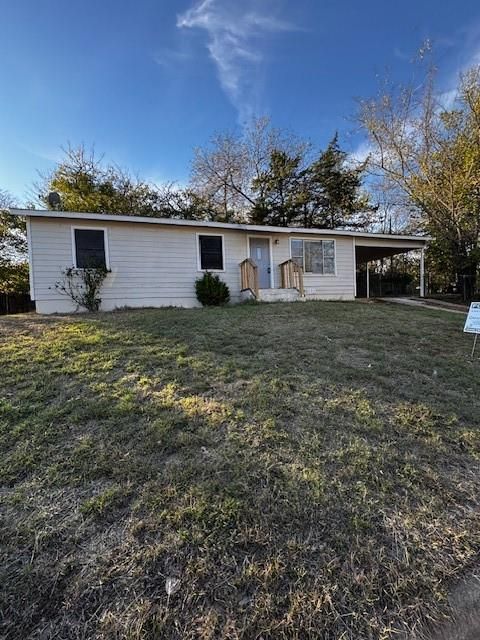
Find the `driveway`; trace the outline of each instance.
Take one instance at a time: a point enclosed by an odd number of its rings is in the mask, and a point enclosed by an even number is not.
[[[433,308],[453,313],[467,315],[468,310],[460,305],[456,305],[456,304],[429,299],[394,297],[377,298],[377,300],[384,302],[410,306],[428,308]]]

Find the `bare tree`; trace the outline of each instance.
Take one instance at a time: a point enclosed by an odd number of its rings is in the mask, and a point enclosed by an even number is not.
[[[387,83],[375,99],[361,101],[358,118],[368,135],[372,149],[369,167],[390,194],[392,202],[401,202],[411,215],[411,223],[434,236],[431,252],[443,269],[449,269],[461,284],[468,279],[469,288],[473,290],[479,262],[480,216],[480,68],[474,68],[460,77],[456,101],[453,106],[443,105],[435,89],[435,73],[430,67],[421,82],[399,87]]]
[[[266,177],[273,152],[282,152],[292,157],[299,157],[301,166],[306,162],[311,146],[308,142],[300,140],[290,133],[272,127],[268,117],[254,118],[242,132],[232,132],[214,135],[206,148],[196,148],[192,165],[191,185],[193,190],[212,203],[217,218],[226,221],[247,221],[249,211],[255,207],[258,199],[262,200],[263,191],[266,187]]]
[[[216,134],[211,140],[208,148],[195,148],[192,166],[191,184],[194,191],[212,203],[218,219],[225,221],[231,221],[241,216],[247,204],[253,205],[254,203],[249,194],[249,160],[246,146],[242,138],[234,133]]]

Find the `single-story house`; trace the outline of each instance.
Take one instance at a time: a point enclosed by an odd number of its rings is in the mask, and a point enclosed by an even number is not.
[[[424,295],[423,256],[427,238],[419,236],[379,234],[356,231],[293,228],[105,214],[12,209],[11,214],[25,216],[27,225],[31,296],[39,313],[69,312],[76,310],[73,302],[55,288],[66,268],[81,269],[94,263],[105,266],[109,272],[103,284],[101,294],[103,311],[126,307],[198,306],[194,288],[195,281],[205,271],[217,273],[229,287],[232,303],[249,297],[267,301],[307,299],[352,300],[356,297],[356,272],[358,265],[399,253],[420,249],[420,295]]]

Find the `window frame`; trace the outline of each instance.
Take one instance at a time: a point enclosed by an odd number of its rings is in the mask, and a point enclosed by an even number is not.
[[[104,240],[105,266],[107,271],[110,271],[110,259],[109,252],[108,231],[107,227],[90,226],[78,225],[72,225],[71,228],[72,262],[75,269],[80,270],[84,270],[85,268],[77,266],[77,256],[76,245],[75,230],[87,230],[102,231]]]
[[[225,268],[226,264],[225,243],[225,238],[224,234],[220,233],[198,232],[196,234],[197,265],[197,271],[203,273],[207,272],[212,273],[223,273],[227,270]],[[201,267],[201,262],[200,236],[209,236],[220,237],[222,241],[222,261],[223,269],[207,269]]]
[[[337,253],[336,238],[322,238],[300,237],[290,236],[289,241],[289,249],[290,259],[292,259],[292,240],[301,240],[303,243],[308,242],[333,242],[334,252],[334,273],[320,273],[308,271],[305,270],[305,249],[303,246],[303,263],[302,267],[304,275],[323,277],[337,277]]]

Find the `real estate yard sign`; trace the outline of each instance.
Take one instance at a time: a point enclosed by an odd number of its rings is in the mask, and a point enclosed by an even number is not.
[[[477,339],[480,332],[480,302],[472,302],[470,306],[469,312],[466,320],[464,328],[464,332],[476,334],[475,335],[474,343],[472,351],[472,357],[473,357],[475,350]]]

